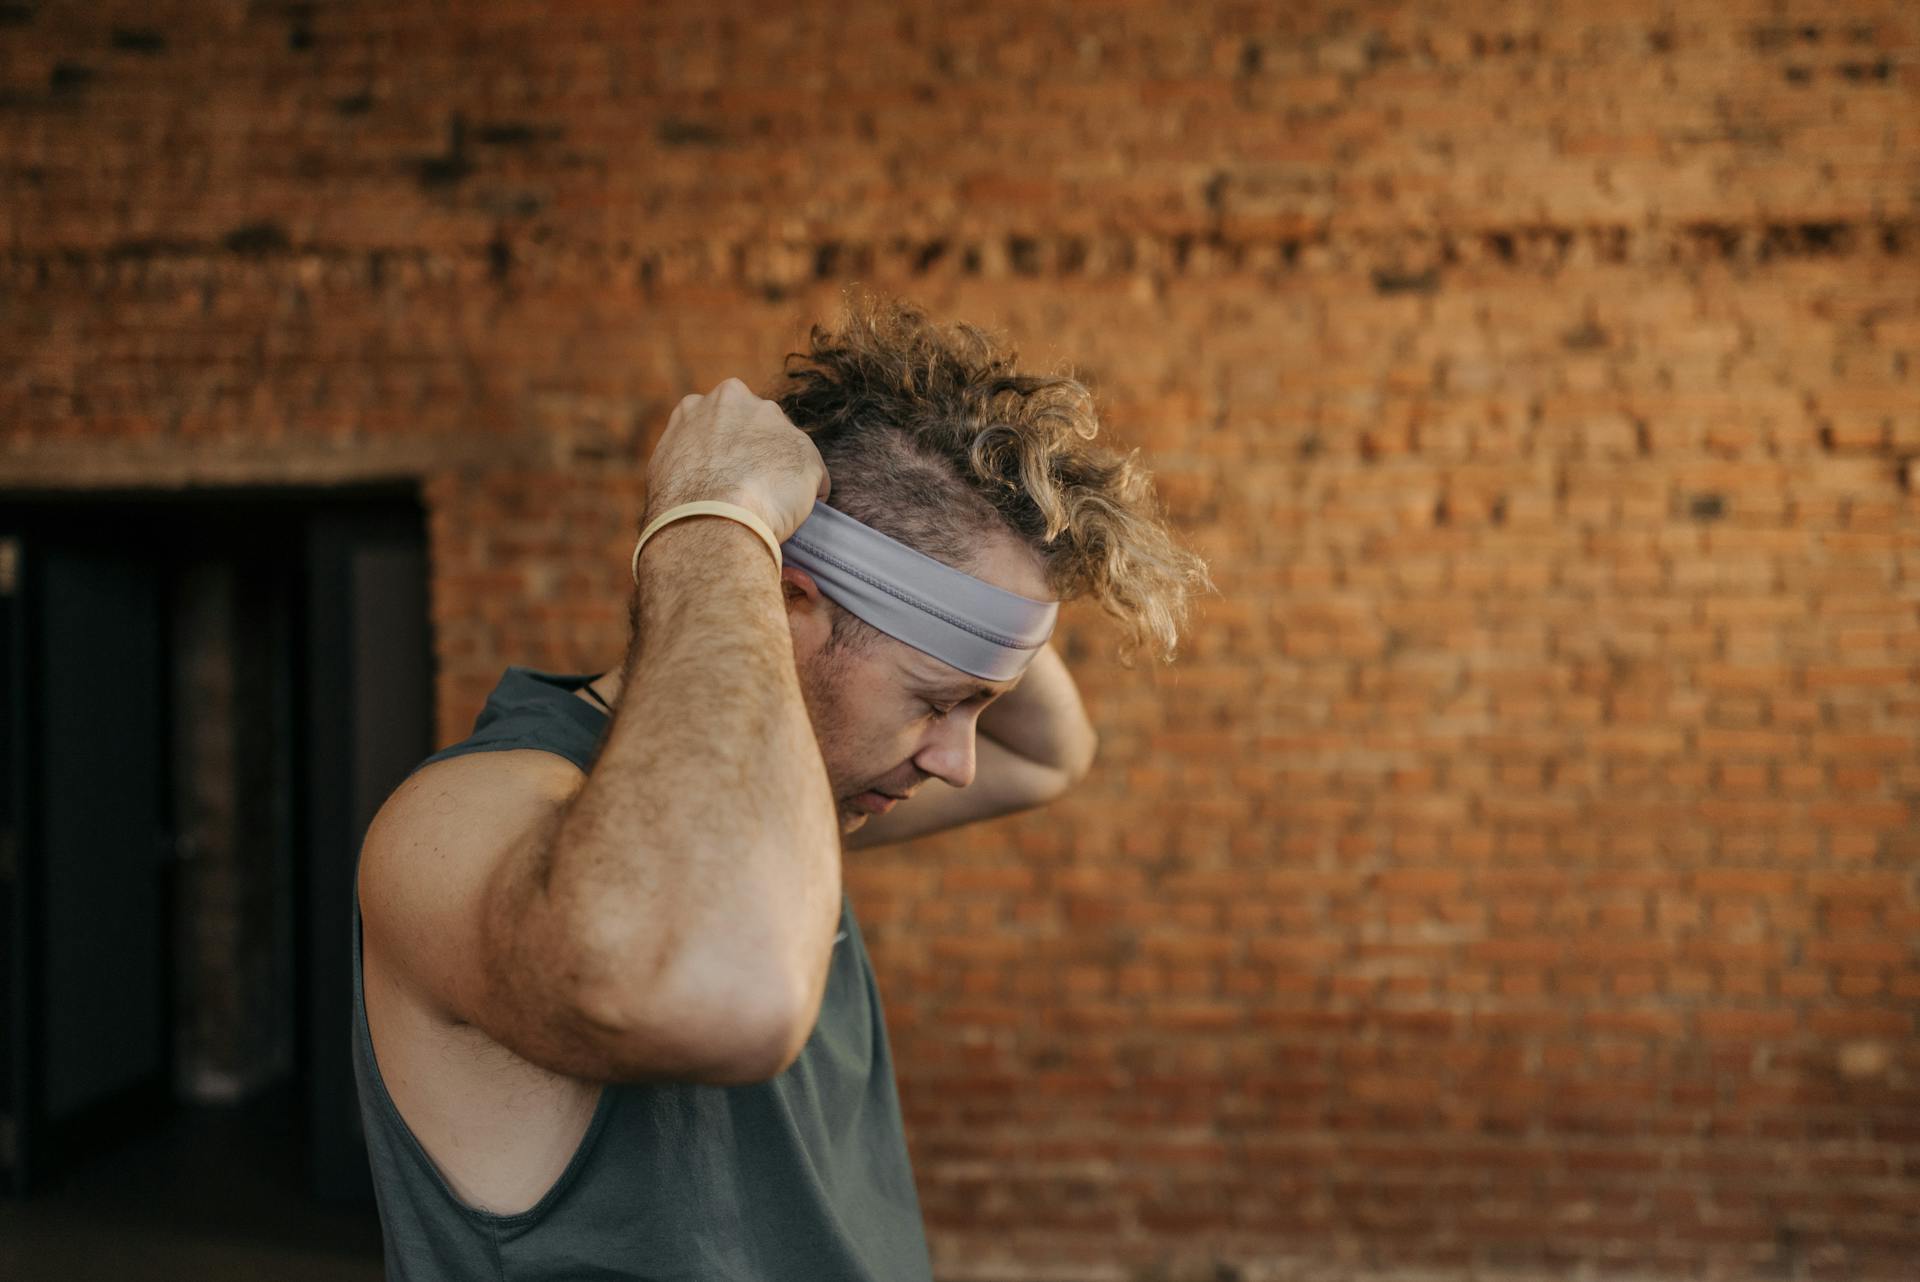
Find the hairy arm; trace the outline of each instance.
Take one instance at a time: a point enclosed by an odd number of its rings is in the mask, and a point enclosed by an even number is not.
[[[790,1060],[810,1031],[823,993],[841,899],[839,824],[826,770],[802,698],[781,594],[763,544],[738,522],[711,516],[687,518],[659,530],[640,559],[637,603],[640,643],[630,655],[622,699],[588,779],[569,806],[531,885],[515,886],[503,899],[538,918],[537,938],[591,964],[580,983],[611,1024],[644,1021],[635,1012],[664,1009],[663,993],[696,995],[671,1007],[738,1027],[751,1015],[777,1042],[771,1062]]]
[[[1038,806],[1061,796],[1090,772],[1098,738],[1066,665],[1050,642],[1037,654],[1017,685],[978,713],[975,780],[963,790],[929,778],[912,799],[899,803],[887,813],[873,816],[843,841],[847,848],[856,849],[890,843]]]

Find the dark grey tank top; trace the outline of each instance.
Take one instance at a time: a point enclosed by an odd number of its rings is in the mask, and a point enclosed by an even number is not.
[[[471,1207],[455,1194],[400,1115],[384,1085],[370,1041],[363,996],[357,870],[353,923],[353,1045],[360,1110],[382,1227],[388,1282],[529,1282],[639,1279],[683,1281],[931,1282],[931,1267],[901,1120],[879,993],[850,900],[843,895],[842,918],[818,1022],[794,1064],[770,1081],[745,1085],[611,1083],[604,1086],[588,1128],[563,1172],[532,1209],[506,1216]],[[589,772],[610,717],[573,693],[599,674],[556,674],[510,665],[489,696],[468,738],[434,753],[414,768],[467,752],[521,748],[554,751]]]

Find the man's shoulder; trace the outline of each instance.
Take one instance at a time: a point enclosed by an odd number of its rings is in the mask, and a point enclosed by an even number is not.
[[[485,795],[502,786],[523,787],[538,792],[569,790],[584,781],[586,772],[567,755],[544,747],[517,746],[506,743],[466,744],[449,745],[462,751],[443,750],[419,764],[393,793],[397,797],[405,789],[430,786],[452,793],[456,799],[466,794]]]

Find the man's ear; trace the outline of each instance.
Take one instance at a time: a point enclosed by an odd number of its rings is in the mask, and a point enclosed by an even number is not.
[[[794,565],[783,565],[780,571],[781,584],[784,601],[790,610],[804,598],[807,609],[816,610],[824,609],[826,599],[808,572]]]
[[[806,661],[830,641],[832,622],[831,602],[820,590],[815,580],[805,570],[786,564],[780,571],[783,602],[795,650],[796,662]]]

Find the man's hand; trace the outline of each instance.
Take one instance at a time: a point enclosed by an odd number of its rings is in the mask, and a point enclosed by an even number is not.
[[[842,841],[846,848],[855,849],[898,841],[1038,806],[1061,796],[1090,772],[1098,739],[1063,660],[1049,643],[1037,654],[1017,685],[982,711],[976,724],[976,767],[973,782],[962,790],[930,777],[912,799],[897,804],[887,813],[874,815]]]
[[[830,477],[813,439],[789,421],[775,402],[756,396],[738,378],[728,378],[706,394],[687,394],[676,406],[647,463],[647,501],[642,526],[658,513],[685,502],[709,499],[736,502],[764,518],[778,542],[784,542],[811,514],[815,500],[825,501],[830,492]]]

